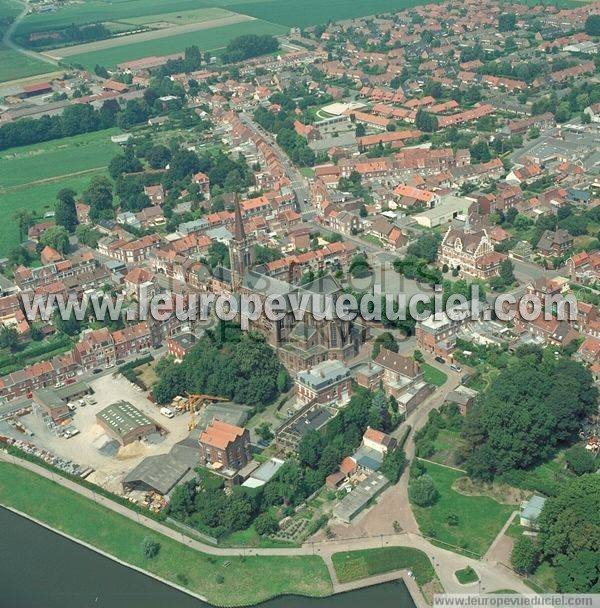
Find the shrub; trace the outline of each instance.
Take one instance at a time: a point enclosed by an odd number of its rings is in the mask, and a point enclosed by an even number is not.
[[[142,542],[142,552],[144,556],[148,559],[154,558],[158,555],[161,546],[160,543],[153,538],[149,537],[145,537]]]
[[[419,477],[412,480],[409,486],[409,496],[411,501],[418,506],[425,507],[433,505],[440,496],[432,478],[428,474],[424,474]]]
[[[568,467],[578,476],[587,473],[593,472],[595,468],[594,458],[590,452],[589,452],[583,447],[579,445],[574,445],[567,451],[565,456]]]

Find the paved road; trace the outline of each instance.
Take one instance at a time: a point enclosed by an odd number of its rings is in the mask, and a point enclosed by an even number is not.
[[[305,213],[313,211],[309,201],[310,197],[310,193],[308,183],[306,179],[300,172],[287,155],[277,143],[274,137],[255,122],[248,113],[240,113],[239,118],[246,126],[266,140],[282,165],[295,193],[299,208],[301,213]]]
[[[29,7],[28,2],[25,2],[23,10],[21,12],[14,20],[6,30],[2,39],[3,44],[13,50],[29,57],[56,66],[58,65],[58,61],[45,55],[23,48],[15,43],[12,38],[14,32],[21,21],[27,14]]]

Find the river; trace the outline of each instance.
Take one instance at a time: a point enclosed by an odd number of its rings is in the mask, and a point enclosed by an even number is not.
[[[209,605],[142,574],[117,563],[0,507],[0,608],[205,608]],[[381,608],[416,608],[404,583],[399,581],[322,599],[312,599],[297,597],[280,598],[261,604],[259,608],[360,608],[371,605]]]

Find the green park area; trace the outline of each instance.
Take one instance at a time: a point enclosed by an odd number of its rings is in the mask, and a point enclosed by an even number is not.
[[[483,555],[489,547],[508,519],[515,506],[502,504],[487,496],[467,495],[460,493],[453,488],[456,480],[464,476],[464,472],[444,466],[421,461],[425,468],[425,472],[430,476],[437,490],[438,497],[431,506],[424,507],[413,504],[413,510],[422,534],[431,538],[447,548],[450,544],[454,550],[463,550],[470,554]]]
[[[320,597],[330,595],[332,588],[326,566],[319,556],[254,556],[248,557],[236,556],[216,557],[195,551],[174,540],[156,533],[83,497],[48,480],[11,464],[0,463],[0,504],[16,509],[47,524],[53,528],[92,545],[125,562],[173,582],[207,598],[209,602],[219,605],[238,606],[254,604],[282,594],[292,594]],[[145,557],[141,544],[149,536],[161,545],[158,554],[151,558]]]
[[[336,574],[340,583],[346,583],[376,575],[403,569],[411,570],[417,583],[421,586],[433,580],[435,576],[435,572],[428,557],[423,551],[408,547],[387,547],[371,549],[334,553],[332,559]]]
[[[459,583],[466,585],[471,584],[476,582],[480,579],[474,569],[469,566],[464,568],[456,571],[455,575]]]

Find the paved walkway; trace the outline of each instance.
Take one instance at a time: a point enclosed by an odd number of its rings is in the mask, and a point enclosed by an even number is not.
[[[515,574],[502,566],[464,557],[447,550],[439,548],[415,533],[403,533],[351,539],[336,539],[304,544],[301,548],[227,548],[211,546],[186,536],[162,523],[144,516],[112,500],[36,464],[21,459],[0,451],[0,460],[17,465],[33,472],[102,505],[107,508],[187,546],[204,553],[218,556],[263,555],[278,556],[320,555],[332,573],[331,557],[335,552],[392,546],[410,546],[424,551],[430,558],[446,592],[455,593],[462,591],[464,587],[457,582],[454,576],[455,570],[469,566],[476,570],[482,582],[482,590],[487,592],[508,588],[524,593],[530,591]],[[367,579],[356,582],[356,586],[366,586],[374,583]],[[332,582],[339,585],[333,571]]]

